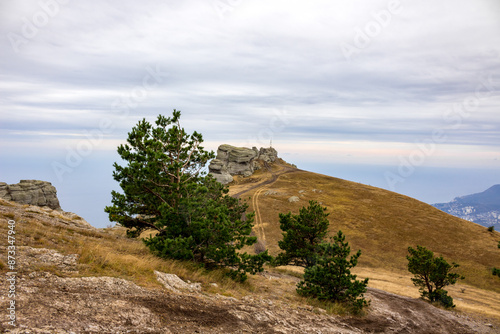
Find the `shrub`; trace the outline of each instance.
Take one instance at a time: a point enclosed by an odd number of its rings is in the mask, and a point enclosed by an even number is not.
[[[280,223],[280,227],[283,232],[283,239],[278,242],[279,247],[284,251],[277,256],[275,265],[286,265],[290,264],[305,267],[313,265],[316,258],[316,249],[326,236],[329,224],[327,210],[315,201],[310,201],[308,207],[302,207],[297,215],[292,215],[291,212],[284,214],[279,214]]]
[[[368,278],[362,281],[356,280],[356,275],[351,274],[350,269],[357,265],[358,259],[361,254],[360,250],[349,258],[350,252],[349,244],[345,241],[345,237],[340,230],[331,243],[323,243],[318,245],[315,264],[305,269],[303,281],[299,282],[297,286],[297,293],[303,296],[316,298],[323,301],[340,302],[345,303],[351,306],[355,312],[359,312],[363,307],[369,304],[363,297],[368,283]]]

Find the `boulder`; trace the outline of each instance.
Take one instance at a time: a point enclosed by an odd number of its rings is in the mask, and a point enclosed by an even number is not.
[[[201,283],[187,283],[174,274],[169,274],[157,271],[154,271],[158,281],[166,288],[172,291],[179,293],[182,291],[197,292],[201,291]]]
[[[51,183],[45,181],[35,180],[22,180],[18,183],[9,185],[3,182],[0,183],[0,198],[10,201],[13,201],[22,204],[28,204],[42,207],[46,206],[52,209],[61,210],[56,189]]]
[[[268,163],[270,163],[274,162],[277,158],[277,152],[274,148],[270,147],[268,148],[260,148],[259,155],[259,159],[264,161]]]
[[[218,182],[223,184],[227,184],[233,181],[234,180],[233,176],[226,172],[224,173],[217,174],[215,173],[211,173]]]
[[[243,147],[234,147],[230,150],[228,160],[230,162],[247,164],[255,158],[256,158],[258,154],[252,149]]]
[[[272,148],[261,148],[260,150],[255,147],[251,148],[241,147],[237,147],[227,144],[223,144],[218,147],[217,153],[217,157],[210,162],[209,168],[209,172],[216,178],[218,182],[225,184],[229,183],[233,181],[233,175],[242,175],[245,177],[251,176],[255,170],[260,168],[260,164],[256,160],[262,158],[266,162],[275,162],[277,155],[277,151]]]

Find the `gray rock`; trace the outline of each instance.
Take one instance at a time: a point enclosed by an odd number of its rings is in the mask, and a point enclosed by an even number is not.
[[[230,150],[228,160],[230,162],[241,163],[243,163],[247,164],[255,158],[256,158],[258,154],[253,150],[248,148],[242,147],[234,147]]]
[[[260,168],[260,164],[256,160],[263,158],[265,162],[273,162],[276,160],[277,154],[276,150],[272,148],[262,148],[259,150],[255,147],[251,148],[241,147],[237,147],[227,144],[223,144],[218,147],[217,153],[217,157],[210,162],[209,171],[219,182],[226,184],[233,181],[233,175],[242,175],[246,177],[251,176],[255,170]]]
[[[259,159],[269,163],[269,162],[273,162],[276,160],[277,156],[277,152],[274,148],[270,147],[268,148],[260,148],[259,157]]]
[[[225,171],[227,172],[226,164],[222,160],[218,159],[213,159],[210,163],[209,167],[209,171],[213,173],[221,173]]]
[[[235,179],[229,173],[225,172],[225,173],[218,174],[214,173],[211,173],[218,182],[223,184],[227,184],[233,181]]]
[[[290,196],[292,197],[288,198],[288,201],[291,202],[298,202],[300,200],[299,197],[295,196]]]
[[[172,291],[179,293],[182,291],[197,292],[201,291],[201,283],[187,283],[174,274],[169,274],[157,271],[154,271],[158,281],[166,288]]]
[[[8,190],[8,184],[4,182],[0,182],[0,198],[5,199],[7,198],[9,193]]]
[[[277,191],[273,190],[269,190],[264,193],[265,196],[272,195],[277,195],[278,193]]]
[[[9,185],[3,182],[0,183],[0,198],[5,200],[12,201],[22,204],[26,204],[44,207],[45,206],[59,210],[61,209],[57,195],[56,189],[50,182],[35,180],[22,180],[18,183]]]

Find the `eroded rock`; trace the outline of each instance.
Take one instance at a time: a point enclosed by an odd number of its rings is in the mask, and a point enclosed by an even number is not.
[[[157,271],[154,271],[158,281],[162,284],[169,290],[179,293],[182,291],[197,292],[201,291],[201,283],[187,283],[174,274],[169,274]]]
[[[217,152],[217,157],[210,162],[209,171],[220,183],[226,184],[233,181],[233,175],[242,175],[246,177],[250,176],[261,166],[257,162],[258,159],[266,163],[271,163],[275,161],[277,157],[277,151],[273,148],[261,148],[260,150],[255,147],[251,148],[241,147],[237,147],[226,144],[219,145]]]
[[[0,198],[10,201],[12,201],[23,204],[27,204],[39,206],[41,207],[46,206],[52,209],[61,210],[60,204],[57,195],[56,189],[50,182],[37,180],[22,180],[18,183],[9,185],[4,182],[0,182]]]

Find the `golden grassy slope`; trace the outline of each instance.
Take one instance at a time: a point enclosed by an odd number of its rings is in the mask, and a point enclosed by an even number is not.
[[[307,206],[309,200],[317,200],[327,207],[329,213],[330,229],[333,236],[340,228],[346,235],[352,250],[362,249],[359,266],[369,268],[376,268],[397,272],[406,272],[408,246],[422,245],[447,259],[461,264],[457,271],[467,277],[463,283],[500,292],[500,279],[491,274],[491,267],[500,267],[500,251],[497,247],[500,237],[498,232],[489,232],[483,227],[447,214],[427,204],[406,196],[374,187],[305,171],[281,174],[274,183],[252,190],[240,197],[244,198],[253,197],[249,202],[251,210],[258,211],[261,221],[257,218],[255,231],[274,255],[280,252],[276,242],[282,237],[277,213],[290,211],[297,214],[301,206]],[[288,202],[289,196],[299,196],[301,201],[294,203]],[[266,173],[261,172],[254,176],[255,179],[267,179]],[[274,190],[278,194],[264,195],[268,189]],[[243,184],[236,187],[241,191]],[[248,185],[256,184],[249,181]]]

